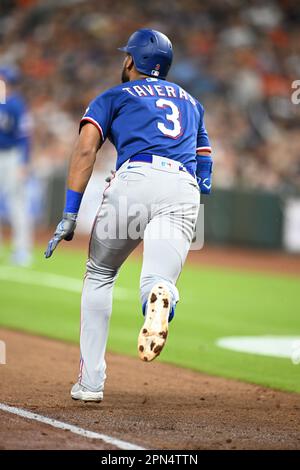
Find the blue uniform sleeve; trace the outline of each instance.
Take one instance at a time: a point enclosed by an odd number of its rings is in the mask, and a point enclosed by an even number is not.
[[[83,126],[87,123],[91,123],[98,129],[103,142],[104,142],[108,135],[109,134],[113,116],[113,98],[111,93],[106,92],[101,95],[91,102],[86,111],[80,122],[80,126],[79,133]]]
[[[199,152],[203,151],[207,152],[211,152],[211,146],[207,131],[205,127],[204,120],[204,110],[203,106],[199,103],[197,104],[200,116],[200,120],[197,137],[197,142],[196,151]]]

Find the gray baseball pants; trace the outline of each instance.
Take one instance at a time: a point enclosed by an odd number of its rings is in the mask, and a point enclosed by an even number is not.
[[[125,162],[117,172],[114,178],[104,192],[102,203],[96,216],[90,239],[89,255],[82,293],[80,347],[81,356],[79,382],[93,392],[103,389],[106,376],[105,352],[112,309],[113,289],[120,267],[132,251],[144,240],[143,264],[140,281],[140,294],[142,305],[146,302],[151,289],[157,282],[164,282],[170,290],[174,304],[180,299],[175,285],[183,266],[191,243],[200,203],[200,194],[196,180],[187,172],[177,170],[167,171],[157,168],[152,164],[140,162]]]
[[[0,150],[0,198],[3,194],[6,198],[9,206],[11,229],[12,227],[12,240],[13,250],[16,252],[21,252],[30,253],[32,248],[32,223],[29,212],[28,203],[28,199],[26,196],[26,192],[25,183],[19,179],[18,175],[22,164],[20,163],[21,157],[19,148],[14,148],[7,150]],[[1,241],[1,220],[0,222],[0,243]]]

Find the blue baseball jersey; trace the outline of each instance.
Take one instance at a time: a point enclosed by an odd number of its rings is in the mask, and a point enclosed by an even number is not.
[[[3,151],[14,148],[19,147],[21,152],[21,158],[23,162],[27,162],[29,158],[30,137],[29,124],[29,117],[25,103],[22,97],[18,94],[15,93],[8,96],[5,104],[0,104],[0,152]]]
[[[204,123],[204,108],[199,102],[178,85],[167,81],[149,77],[144,79],[123,83],[106,91],[91,102],[80,123],[80,129],[88,122],[93,123],[98,129],[103,141],[107,138],[113,143],[117,151],[117,157],[116,170],[132,156],[143,153],[163,156],[180,162],[196,172],[196,152],[207,151],[211,150],[209,139]]]

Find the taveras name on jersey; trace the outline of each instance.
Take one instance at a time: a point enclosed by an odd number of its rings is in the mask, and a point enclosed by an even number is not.
[[[194,171],[196,167],[196,151],[210,151],[210,144],[204,122],[204,108],[198,101],[178,85],[167,81],[154,78],[146,78],[121,84],[108,90],[94,99],[90,104],[80,123],[80,128],[89,121],[98,128],[103,141],[107,138],[115,145],[117,152],[117,169],[129,158],[139,153],[160,155],[180,162]]]

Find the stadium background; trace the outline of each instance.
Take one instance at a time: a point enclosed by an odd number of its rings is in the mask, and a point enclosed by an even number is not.
[[[277,247],[284,245],[299,251],[299,244],[290,233],[299,221],[299,203],[292,198],[299,193],[300,175],[300,142],[298,130],[300,118],[300,107],[291,103],[292,83],[299,75],[299,8],[297,1],[287,0],[266,2],[254,1],[218,1],[200,2],[195,0],[166,2],[114,1],[48,1],[20,0],[1,3],[1,40],[0,51],[1,63],[18,64],[23,74],[23,90],[30,104],[34,122],[34,142],[33,157],[36,177],[49,185],[49,179],[65,171],[66,161],[78,129],[78,122],[90,100],[105,89],[119,82],[121,57],[116,51],[117,46],[125,43],[131,31],[143,26],[160,29],[173,38],[175,58],[169,79],[179,83],[203,102],[207,110],[206,121],[214,148],[214,187],[221,189],[210,202],[220,215],[226,211],[227,224],[219,222],[216,227],[210,216],[206,228],[206,239],[221,242],[233,240],[238,242]],[[244,212],[245,203],[252,213],[255,207],[257,214],[247,225],[246,234],[233,227]],[[99,160],[100,169],[109,170],[114,164],[114,150],[108,143]],[[242,190],[242,207],[232,202],[230,190]],[[251,226],[261,224],[262,219],[269,228],[261,237],[257,229],[251,231]],[[44,221],[48,223],[57,218],[61,205],[55,201],[56,212]],[[285,212],[289,221],[289,227],[285,229]],[[51,192],[51,188],[44,186],[44,192]],[[256,198],[251,197],[254,192],[260,194]],[[286,207],[282,209],[282,197]],[[290,216],[294,221],[291,229]],[[260,196],[266,192],[267,198]],[[253,191],[249,198],[248,190]]]
[[[160,361],[219,376],[228,377],[288,391],[300,392],[299,366],[292,363],[289,354],[260,355],[221,348],[219,342],[224,337],[247,337],[300,339],[299,303],[300,249],[300,106],[291,101],[293,80],[300,79],[300,9],[297,0],[248,1],[186,0],[144,2],[140,1],[21,0],[0,2],[0,64],[17,64],[22,74],[21,88],[27,99],[33,119],[32,175],[29,190],[37,228],[34,264],[26,270],[8,265],[8,242],[0,256],[0,315],[0,336],[9,337],[8,328],[77,343],[80,293],[89,228],[104,186],[104,178],[114,166],[115,149],[107,142],[101,150],[93,177],[81,211],[78,234],[72,244],[62,244],[49,262],[43,260],[43,251],[48,235],[60,217],[64,194],[64,180],[68,159],[78,131],[78,123],[89,101],[96,95],[119,82],[122,57],[116,50],[136,28],[149,27],[164,31],[172,40],[176,52],[169,79],[180,84],[203,103],[206,109],[206,122],[214,152],[214,188],[212,196],[202,198],[205,206],[205,245],[203,250],[192,253],[179,282],[182,298],[167,346]],[[138,294],[138,278],[141,261],[139,250],[123,269],[118,280],[108,350],[124,355],[136,356],[136,335],[141,322]],[[296,448],[299,435],[288,434],[282,437],[282,446]],[[33,364],[27,373],[34,377]],[[217,446],[210,441],[207,448]],[[2,217],[7,209],[2,205]]]

